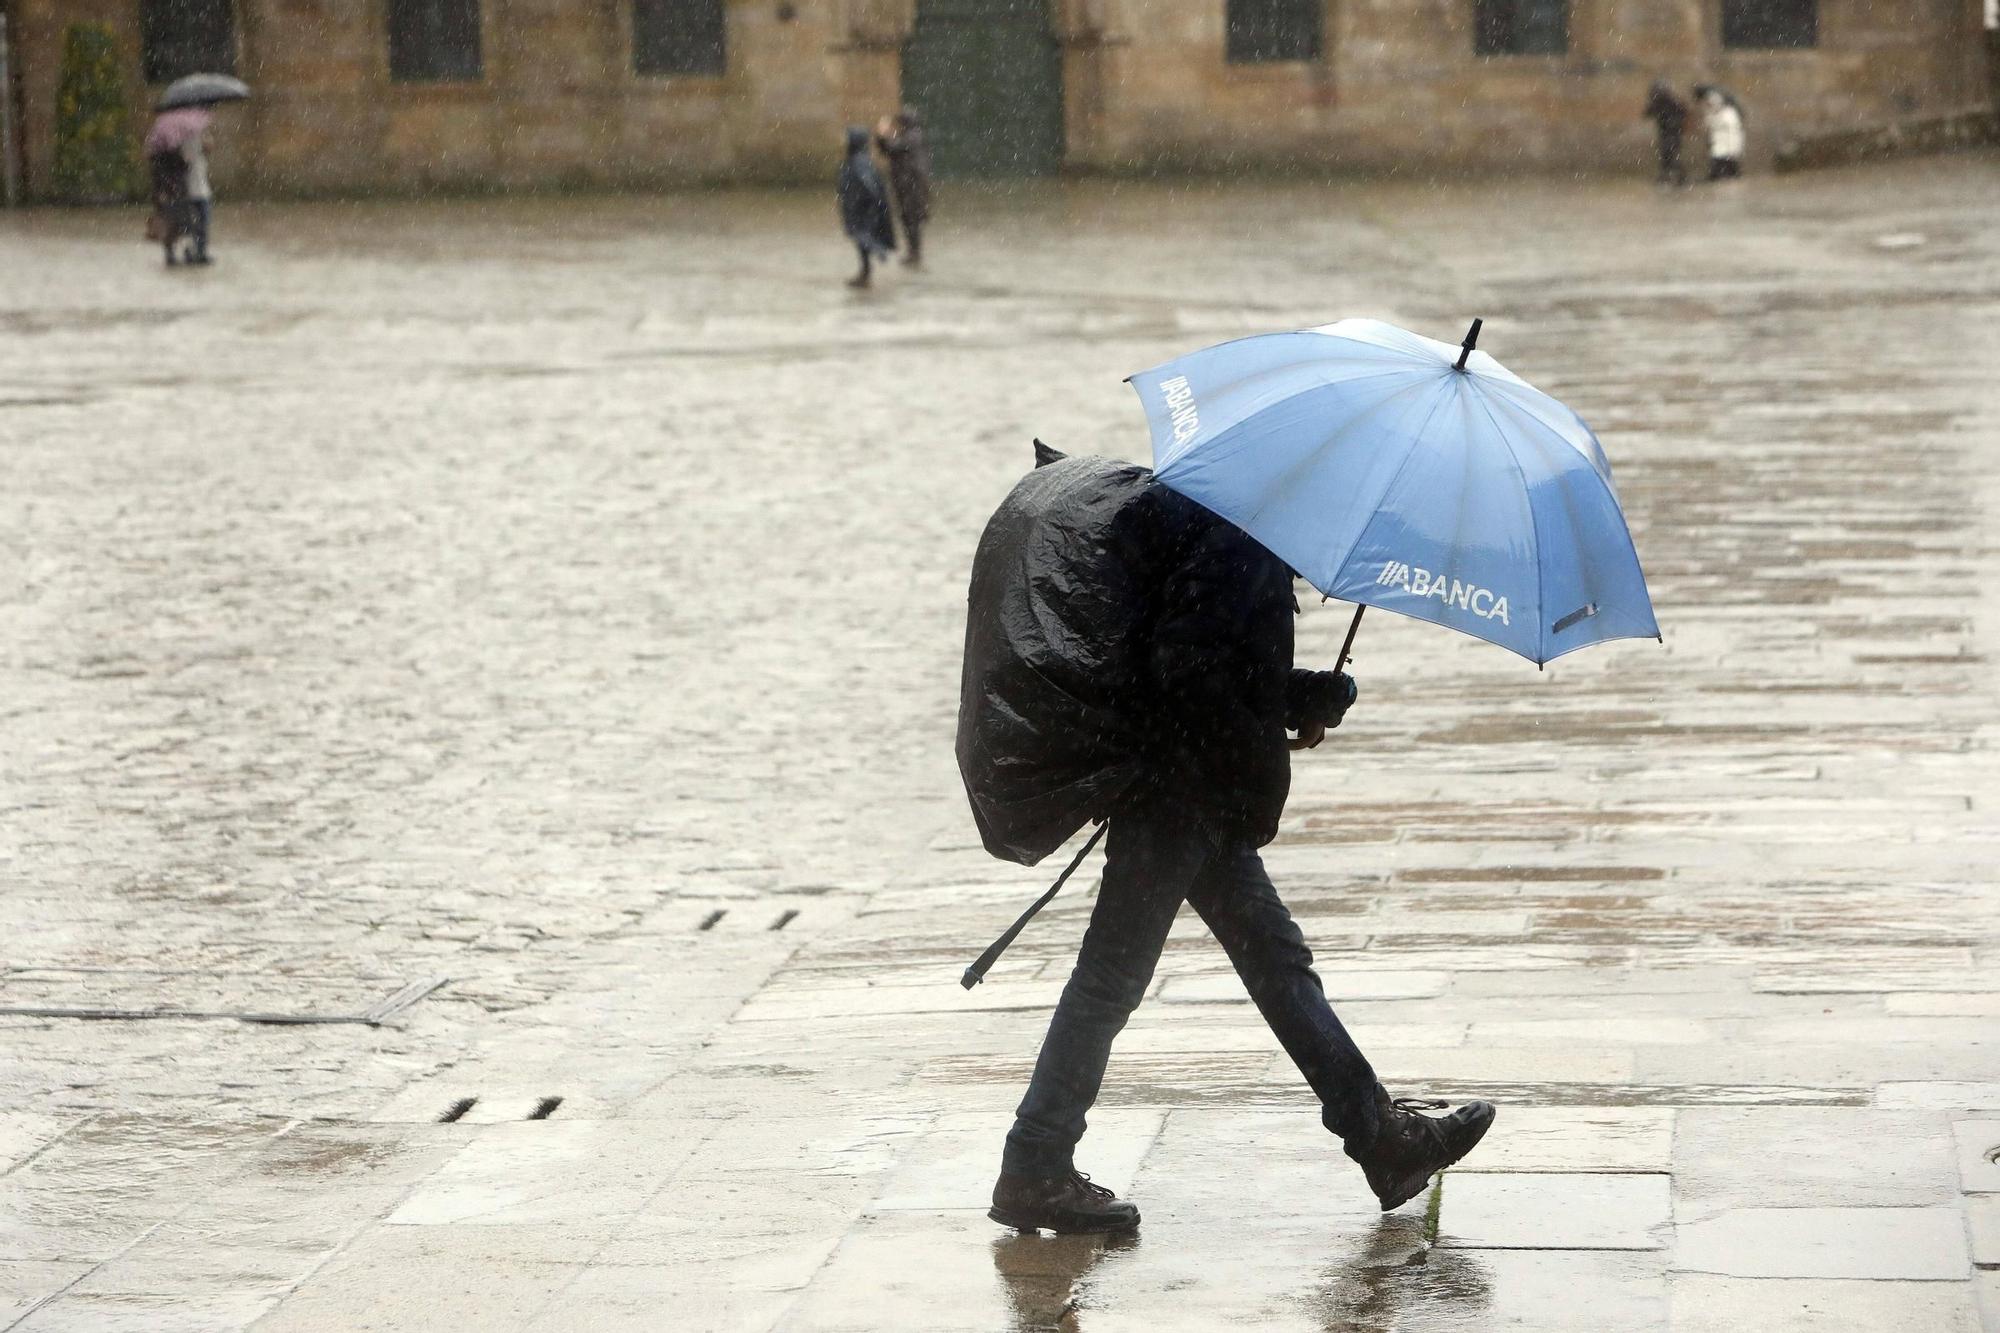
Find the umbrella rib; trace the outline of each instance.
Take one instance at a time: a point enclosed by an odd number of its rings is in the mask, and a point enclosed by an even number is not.
[[[1587,458],[1589,476],[1599,482],[1610,502],[1610,511],[1631,555],[1645,601],[1645,613],[1654,626],[1652,635],[1636,634],[1628,637],[1658,637],[1657,613],[1652,609],[1650,593],[1645,591],[1644,575],[1628,520],[1619,499],[1615,483],[1609,472],[1609,459],[1604,457],[1599,443],[1597,458]],[[1562,449],[1574,448],[1566,435],[1527,405],[1503,395],[1499,400],[1504,410],[1521,415],[1553,434]],[[1585,565],[1583,572],[1587,601],[1602,604],[1604,599],[1596,565]],[[1584,525],[1578,522],[1574,496],[1569,486],[1560,488],[1563,505],[1573,528],[1580,531]],[[1592,440],[1597,439],[1578,415],[1570,411]],[[1547,455],[1552,447],[1548,442],[1537,440],[1537,447]]]
[[[1288,482],[1302,474],[1344,435],[1403,396],[1407,392],[1420,392],[1425,386],[1422,381],[1414,381],[1406,388],[1397,390],[1372,405],[1365,411],[1338,423],[1331,436],[1319,442],[1299,460],[1280,474],[1279,483]],[[1250,517],[1254,521],[1286,490],[1284,485],[1275,483],[1265,489],[1266,498],[1252,510]]]
[[[1227,426],[1216,432],[1204,443],[1191,442],[1180,449],[1161,466],[1161,470],[1171,469],[1199,449],[1203,451],[1202,467],[1209,467],[1231,456],[1246,445],[1236,442],[1230,450],[1217,449],[1218,443],[1275,404],[1267,404],[1261,408],[1244,412]],[[1232,392],[1250,392],[1246,387],[1312,366],[1313,359],[1302,359],[1264,368],[1228,386]],[[1398,366],[1333,380],[1323,380],[1299,392],[1304,393],[1347,386],[1374,379],[1409,373],[1408,368]],[[1160,452],[1156,446],[1156,459]]]
[[[1544,605],[1542,546],[1539,521],[1534,504],[1532,491],[1512,439],[1501,426],[1484,397],[1477,401],[1504,445],[1521,481],[1523,499],[1527,506],[1535,549],[1534,564],[1537,581],[1537,596],[1535,608],[1536,638],[1536,663],[1540,668],[1546,666],[1546,609]]]
[[[1373,501],[1371,517],[1362,527],[1334,567],[1342,568],[1364,544],[1369,534],[1380,520],[1384,505],[1421,449],[1425,433],[1444,402],[1444,395],[1440,394],[1423,421],[1412,435],[1412,443],[1402,461]],[[1441,381],[1443,387],[1449,388],[1451,382],[1448,377]]]

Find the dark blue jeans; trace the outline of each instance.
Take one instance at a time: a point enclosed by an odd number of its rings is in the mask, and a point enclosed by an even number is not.
[[[1312,965],[1311,952],[1254,850],[1218,848],[1190,822],[1167,814],[1115,818],[1108,833],[1102,886],[1075,966],[1058,1005],[1003,1154],[1003,1170],[1039,1176],[1067,1173],[1102,1081],[1113,1040],[1145,994],[1182,900],[1190,901],[1225,950],[1255,1005],[1322,1104],[1322,1123],[1341,1137],[1373,1131],[1375,1074],[1333,1012]]]
[[[190,225],[191,243],[189,248],[190,258],[206,259],[213,211],[212,199],[190,200]]]

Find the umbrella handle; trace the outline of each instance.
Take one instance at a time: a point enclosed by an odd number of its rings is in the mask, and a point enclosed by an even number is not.
[[[1363,614],[1367,608],[1366,604],[1358,604],[1336,664],[1336,669],[1342,668],[1351,661],[1350,651],[1355,640]]]

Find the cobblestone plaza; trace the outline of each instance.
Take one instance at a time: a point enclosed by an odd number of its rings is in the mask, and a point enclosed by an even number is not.
[[[223,208],[212,271],[161,273],[129,212],[0,213],[0,1330],[1088,1330],[2000,1330],[2000,905],[1993,882],[2000,556],[2000,246],[1990,222],[2000,156],[1971,154],[1663,195],[1636,184],[1072,185],[946,192],[925,270],[856,293],[822,193]],[[1368,314],[1454,341],[1480,315],[1484,350],[1578,408],[1606,443],[1666,635],[1533,667],[1490,646],[1381,614],[1356,645],[1360,703],[1331,742],[1295,761],[1293,804],[1267,862],[1305,927],[1330,994],[1393,1092],[1496,1101],[1494,1132],[1428,1199],[1383,1218],[1198,920],[1184,915],[1148,1000],[1120,1041],[1079,1163],[1146,1210],[1135,1239],[1016,1237],[983,1216],[1001,1139],[1090,908],[1083,874],[971,994],[958,973],[1049,879],[979,853],[950,753],[966,575],[979,524],[1031,460],[1030,441],[1144,460],[1144,422],[1121,377],[1197,345]],[[1309,601],[1300,624],[1300,662],[1331,665],[1347,616]]]

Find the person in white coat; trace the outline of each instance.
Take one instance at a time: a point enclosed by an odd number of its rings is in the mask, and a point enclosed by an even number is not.
[[[182,143],[181,151],[187,162],[186,196],[189,219],[190,242],[185,262],[198,265],[210,264],[208,245],[213,206],[213,195],[209,180],[205,130],[191,136]]]
[[[1740,177],[1746,137],[1741,105],[1726,90],[1710,85],[1700,85],[1694,90],[1703,110],[1709,142],[1709,168],[1707,179],[1711,181]]]

